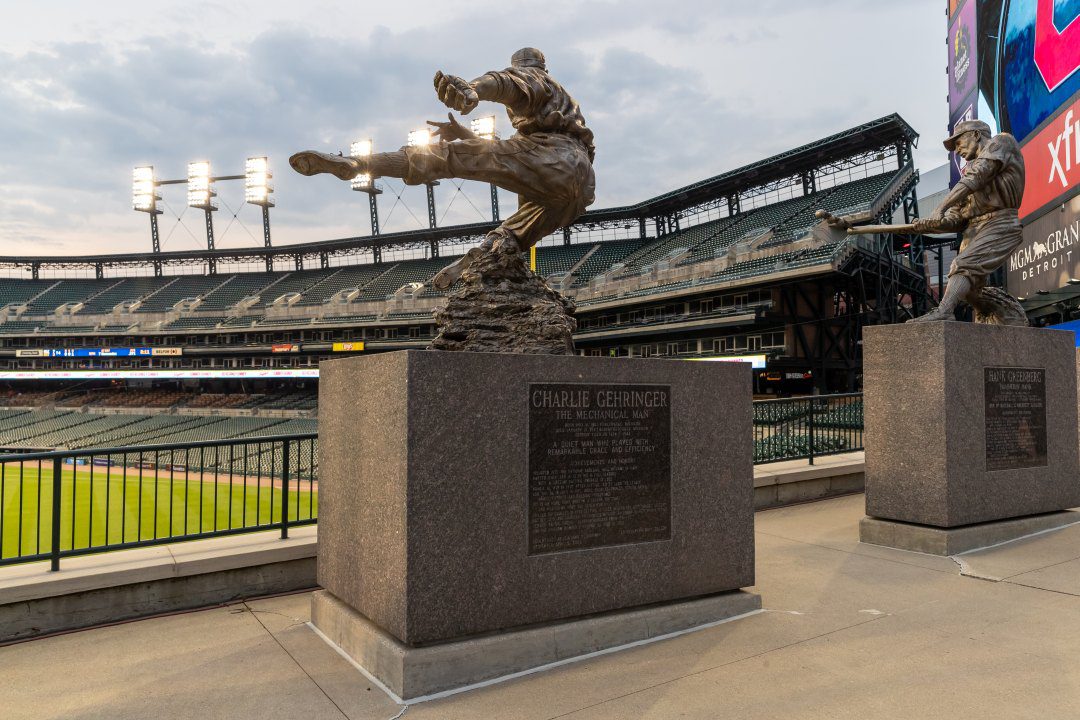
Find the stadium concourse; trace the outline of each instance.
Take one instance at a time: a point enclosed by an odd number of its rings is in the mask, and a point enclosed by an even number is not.
[[[70,257],[0,257],[0,343],[0,403],[23,410],[0,419],[0,446],[11,448],[82,447],[103,442],[252,436],[283,431],[294,423],[314,423],[318,362],[333,356],[425,347],[435,333],[432,311],[444,297],[427,282],[491,226],[478,224],[279,247]],[[755,391],[763,395],[857,390],[859,384],[861,327],[904,320],[928,299],[923,254],[886,236],[859,239],[828,235],[814,227],[817,208],[866,222],[912,217],[917,211],[911,149],[918,135],[895,114],[631,206],[590,211],[574,225],[541,242],[536,270],[578,304],[577,344],[580,354],[627,357],[744,358],[756,363]]]

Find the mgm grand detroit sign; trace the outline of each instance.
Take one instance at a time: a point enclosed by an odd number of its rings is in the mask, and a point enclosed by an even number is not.
[[[1059,207],[1025,223],[1022,244],[1013,252],[1008,261],[1007,281],[1009,292],[1018,297],[1029,297],[1039,291],[1051,291],[1064,287],[1069,281],[1080,277],[1080,194],[1063,203]]]

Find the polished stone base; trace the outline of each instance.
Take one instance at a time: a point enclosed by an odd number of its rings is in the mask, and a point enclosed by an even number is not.
[[[1072,333],[1038,328],[996,326],[948,321],[867,327],[864,338],[865,483],[867,516],[946,529],[1015,518],[1022,518],[1080,507],[1080,467],[1077,450],[1076,353]]]
[[[1064,511],[951,528],[942,528],[864,516],[860,523],[860,542],[935,555],[950,556],[1015,540],[1027,536],[1080,522],[1080,512]]]
[[[312,595],[311,624],[327,640],[402,701],[416,701],[435,694],[446,693],[555,664],[561,664],[596,652],[607,651],[700,628],[760,610],[761,596],[739,590],[697,599],[613,612],[422,647],[406,646],[324,589]]]
[[[745,363],[429,351],[405,351],[326,361],[320,365],[318,584],[407,646],[422,646],[560,620],[717,594],[754,585],[751,370]],[[546,401],[576,402],[586,405],[553,409]],[[653,408],[615,403],[666,402]]]

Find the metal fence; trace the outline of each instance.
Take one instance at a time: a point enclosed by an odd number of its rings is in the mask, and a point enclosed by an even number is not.
[[[796,459],[808,459],[812,465],[815,457],[863,450],[863,399],[861,393],[853,393],[774,400],[755,401],[753,414],[754,448],[754,464]]]
[[[0,566],[48,559],[54,571],[62,558],[113,550],[277,528],[285,538],[290,527],[315,523],[318,515],[317,433],[239,439],[0,455]],[[805,458],[862,450],[862,394],[845,394],[753,402],[754,464]]]
[[[56,571],[62,558],[104,551],[278,528],[284,539],[290,527],[314,523],[317,516],[317,435],[313,433],[214,441],[0,455],[0,565],[47,559]]]

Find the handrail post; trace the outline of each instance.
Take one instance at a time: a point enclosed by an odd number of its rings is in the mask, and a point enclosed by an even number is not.
[[[285,440],[282,444],[282,482],[281,505],[281,539],[288,539],[288,508],[290,469],[290,462],[289,441]]]
[[[809,401],[809,447],[809,465],[814,465],[814,450],[815,430],[814,425],[815,403],[815,398],[811,397]]]
[[[61,488],[62,458],[57,457],[53,459],[52,507],[51,546],[50,550],[51,560],[51,571],[59,571],[60,553]]]

